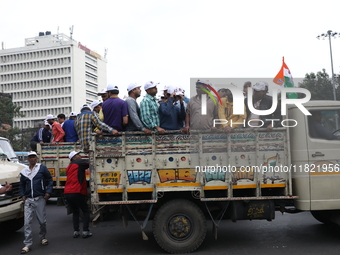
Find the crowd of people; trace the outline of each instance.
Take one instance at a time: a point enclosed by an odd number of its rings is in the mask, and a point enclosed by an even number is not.
[[[271,96],[267,95],[269,85],[265,82],[259,82],[253,85],[249,82],[245,83],[243,89],[244,99],[244,113],[237,115],[233,114],[233,95],[228,88],[218,88],[218,94],[221,99],[221,103],[216,105],[216,98],[206,96],[205,114],[202,114],[202,95],[209,94],[209,88],[213,87],[208,81],[198,80],[196,84],[196,95],[189,99],[185,95],[182,88],[171,86],[164,86],[162,100],[156,98],[158,91],[157,84],[151,81],[145,82],[143,89],[147,94],[138,105],[137,100],[141,95],[142,86],[131,82],[127,87],[128,97],[124,100],[119,97],[119,87],[110,84],[97,95],[102,97],[102,101],[96,100],[90,104],[85,104],[81,107],[80,113],[71,112],[67,121],[65,114],[59,114],[57,118],[52,115],[47,115],[45,120],[44,127],[39,129],[36,135],[32,138],[31,149],[35,152],[37,143],[81,142],[84,152],[88,152],[92,131],[99,134],[108,133],[116,135],[120,132],[131,131],[140,131],[150,135],[153,131],[163,134],[172,130],[179,130],[187,134],[192,130],[202,130],[221,129],[227,133],[236,128],[260,126],[269,129],[274,128],[273,123],[267,119],[282,120],[278,107],[271,115],[256,115],[249,110],[247,96],[248,86],[253,88],[253,108],[260,110],[267,110],[271,108],[273,100]],[[227,120],[216,127],[213,119]]]

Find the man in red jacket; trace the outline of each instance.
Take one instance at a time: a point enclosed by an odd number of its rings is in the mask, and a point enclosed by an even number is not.
[[[79,210],[83,211],[83,228],[82,237],[87,238],[92,236],[92,234],[89,230],[89,226],[90,212],[87,203],[87,187],[85,174],[85,170],[88,169],[89,163],[88,159],[81,159],[80,152],[72,151],[69,155],[71,162],[66,170],[67,179],[64,190],[65,198],[70,206],[73,212],[73,224],[74,232],[73,237],[76,238],[80,236],[79,230]]]

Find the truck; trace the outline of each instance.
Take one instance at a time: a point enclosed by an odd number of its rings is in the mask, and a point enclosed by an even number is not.
[[[6,231],[15,231],[20,229],[24,225],[23,203],[20,196],[19,191],[20,173],[22,169],[26,167],[25,165],[18,163],[18,159],[15,154],[13,149],[8,139],[0,137],[0,184],[4,186],[6,182],[10,183],[13,189],[5,194],[0,195],[0,229],[6,229]]]
[[[137,132],[125,132],[118,136],[94,134],[88,156],[90,163],[90,177],[89,181],[92,212],[96,215],[94,222],[102,214],[117,211],[121,213],[124,225],[128,225],[128,218],[138,222],[144,240],[149,239],[143,229],[152,218],[153,236],[161,248],[170,253],[186,253],[195,251],[205,239],[207,230],[207,219],[213,222],[213,236],[217,238],[220,221],[227,219],[232,221],[245,220],[263,220],[272,221],[275,217],[275,211],[290,213],[309,211],[317,220],[326,224],[339,224],[340,214],[340,194],[338,190],[340,183],[340,139],[329,140],[313,137],[311,116],[304,114],[297,106],[289,106],[287,115],[282,121],[283,127],[267,130],[263,128],[245,128],[235,129],[228,133],[216,131],[191,131],[189,135],[176,131],[172,131],[162,135],[154,133],[150,135]],[[309,111],[321,111],[323,126],[339,138],[340,101],[311,101],[303,105]],[[51,164],[49,157],[53,156],[65,166],[67,165],[61,155],[67,155],[73,149],[63,144],[52,145],[46,144],[40,147],[40,158],[42,163]],[[287,125],[291,121],[295,125]]]

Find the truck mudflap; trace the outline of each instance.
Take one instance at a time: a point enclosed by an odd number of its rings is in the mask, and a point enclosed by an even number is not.
[[[275,217],[275,206],[273,201],[271,200],[252,200],[248,201],[234,201],[232,204],[232,211],[231,218],[233,221],[237,220],[241,220],[250,219],[248,220],[257,219],[265,219],[269,221],[276,218]]]

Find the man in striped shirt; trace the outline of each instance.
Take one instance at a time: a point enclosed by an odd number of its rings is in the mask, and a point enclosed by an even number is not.
[[[119,135],[118,131],[112,128],[101,121],[99,119],[97,115],[92,111],[90,106],[86,104],[84,104],[81,108],[81,113],[80,113],[75,121],[75,128],[76,128],[79,140],[85,153],[88,153],[89,151],[90,144],[92,137],[93,128],[97,127],[101,130],[105,131],[114,135]]]
[[[162,134],[166,133],[164,129],[160,127],[160,120],[157,100],[155,97],[157,93],[157,86],[152,81],[145,83],[144,88],[147,93],[147,94],[141,102],[140,105],[140,116],[143,123],[147,129],[154,131],[158,131],[158,133]]]

